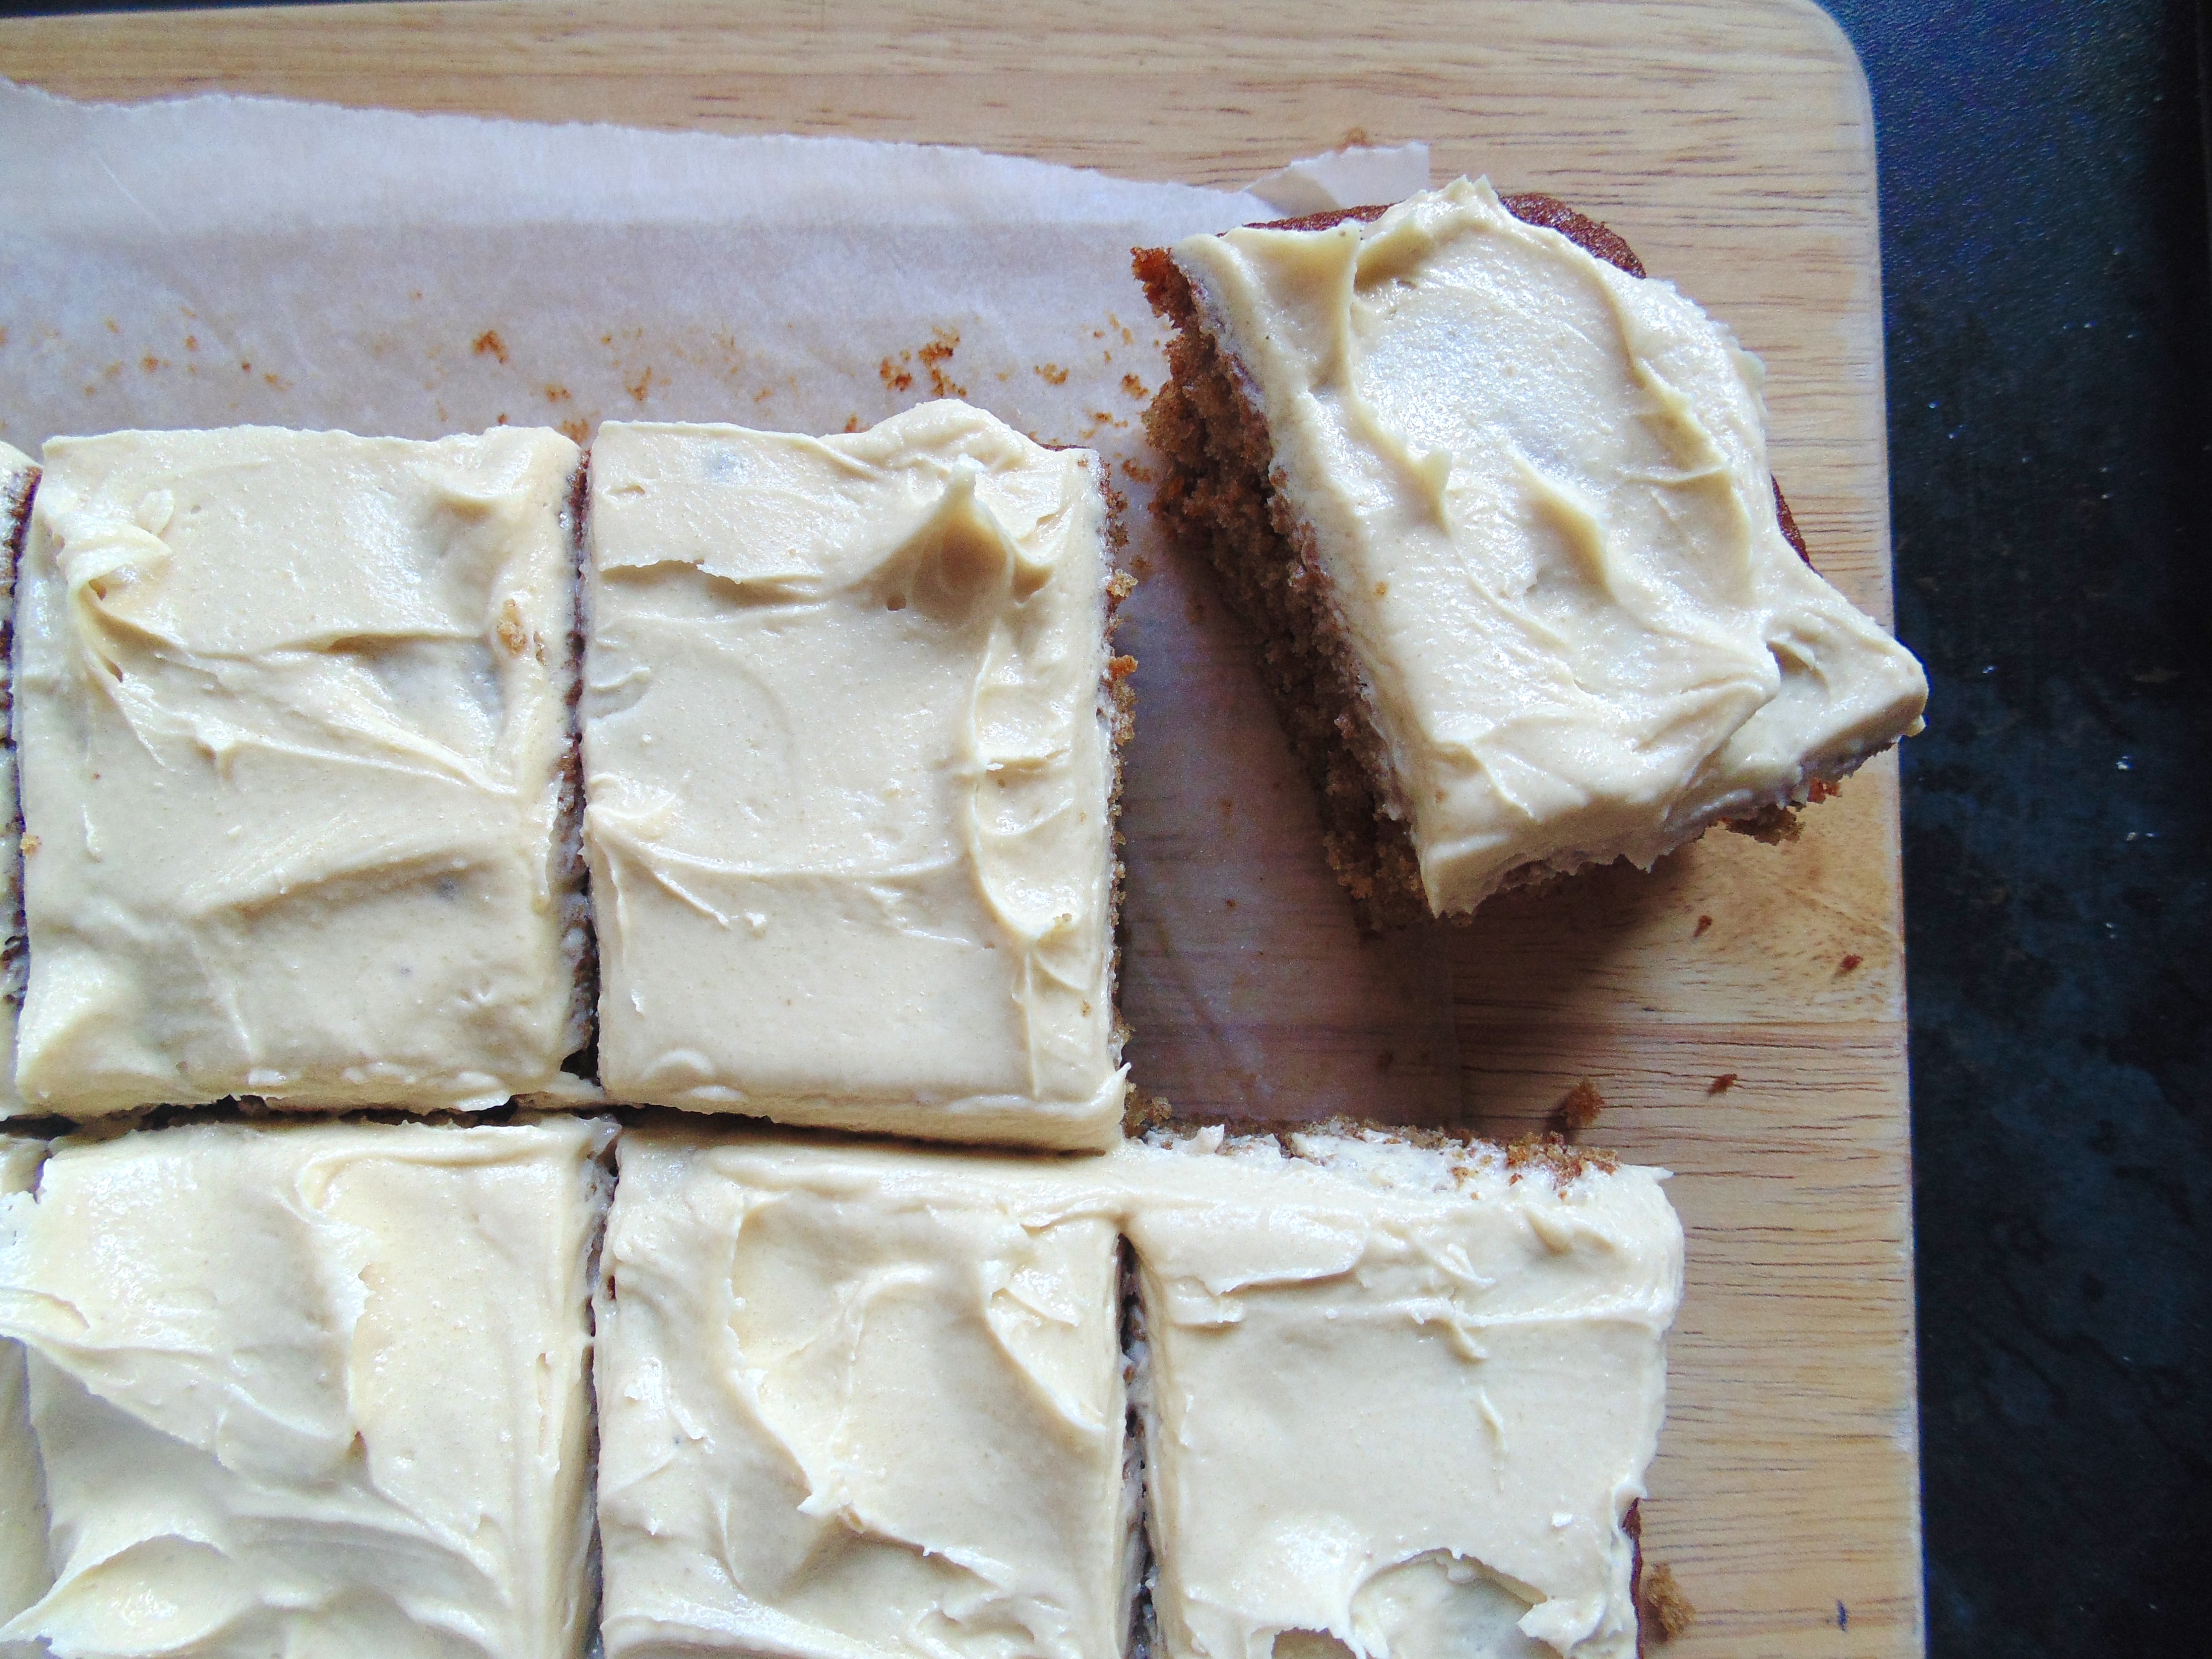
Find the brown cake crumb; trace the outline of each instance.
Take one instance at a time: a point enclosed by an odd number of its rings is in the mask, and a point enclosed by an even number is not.
[[[1796,805],[1774,802],[1743,817],[1725,821],[1728,829],[1769,846],[1796,842],[1802,832]]]
[[[1505,1164],[1516,1181],[1524,1172],[1540,1170],[1550,1174],[1558,1182],[1565,1183],[1591,1170],[1610,1174],[1619,1168],[1617,1158],[1607,1152],[1569,1145],[1559,1133],[1548,1132],[1542,1134],[1525,1136],[1509,1144],[1505,1149]]]
[[[954,356],[961,338],[957,331],[935,327],[930,343],[919,347],[915,354],[927,372],[933,395],[939,398],[964,398],[967,394],[966,388],[950,379],[942,367]]]
[[[1677,1638],[1687,1631],[1696,1620],[1696,1608],[1684,1595],[1668,1563],[1655,1564],[1643,1579],[1638,1606],[1645,1630],[1656,1642],[1663,1644]]]
[[[1555,1109],[1555,1117],[1569,1131],[1577,1131],[1587,1127],[1596,1121],[1607,1103],[1591,1079],[1585,1077],[1577,1082],[1564,1097]]]
[[[518,603],[512,596],[504,602],[498,617],[495,631],[501,646],[510,656],[520,658],[529,651],[532,637],[523,623]]]
[[[1126,1096],[1123,1129],[1126,1137],[1135,1139],[1166,1125],[1172,1118],[1172,1106],[1164,1098],[1131,1089]]]

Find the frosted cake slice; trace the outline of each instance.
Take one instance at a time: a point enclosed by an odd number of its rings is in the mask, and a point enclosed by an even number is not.
[[[1095,455],[1042,448],[979,410],[945,401],[912,409],[867,431],[820,439],[726,427],[609,423],[592,448],[588,582],[591,628],[582,714],[588,852],[601,956],[599,1072],[610,1098],[858,1130],[1065,1147],[1103,1146],[1118,1139],[1123,1085],[1113,1003],[1115,733],[1120,723],[1107,658],[1109,514]]]
[[[21,892],[20,800],[17,790],[13,711],[15,591],[17,570],[38,472],[31,458],[0,441],[0,1119],[21,1110],[14,1080],[15,1035],[22,1000],[26,968]]]
[[[249,1095],[297,1107],[481,1108],[559,1084],[562,1061],[582,1042],[580,866],[562,827],[571,767],[574,549],[568,507],[580,452],[558,433],[508,428],[428,441],[252,428],[198,432],[130,432],[49,441],[19,581],[17,709],[30,968],[15,1071],[25,1109],[75,1115]]]
[[[0,1334],[27,1349],[31,1417],[51,1519],[52,1588],[0,1628],[0,1642],[46,1643],[55,1654],[329,1653],[553,1659],[584,1651],[589,1535],[588,1259],[603,1195],[606,1125],[574,1119],[506,1127],[321,1123],[277,1128],[209,1123],[56,1145],[36,1191],[0,1200]]]
[[[1039,1160],[672,1128],[625,1133],[597,1304],[605,1640],[608,1659],[733,1655],[935,1659],[1115,1659],[1127,1650],[1135,1565],[1133,1480],[1126,1457],[1119,1248],[1106,1160]]]
[[[1655,1172],[1557,1149],[1510,1150],[1430,1135],[1348,1128],[1224,1140],[1218,1128],[1128,1150],[1133,1244],[1150,1370],[1140,1394],[1158,1636],[1170,1659],[1629,1659],[1637,1652],[1635,1507],[1663,1416],[1666,1334],[1681,1296],[1682,1234]]]
[[[1649,278],[1620,237],[1547,197],[1499,198],[1486,182],[1462,180],[1397,204],[1199,236],[1136,256],[1152,306],[1181,331],[1146,426],[1170,465],[1154,504],[1174,534],[1206,550],[1255,630],[1279,713],[1320,792],[1330,859],[1369,924],[1469,911],[1495,890],[1618,858],[1645,866],[1721,821],[1771,839],[1795,832],[1794,811],[1918,725],[1927,684],[1913,658],[1810,568],[1769,471],[1759,363],[1668,282]]]
[[[0,1334],[0,1629],[44,1595],[51,1583],[44,1480],[31,1427],[24,1353],[21,1343]],[[43,1141],[0,1133],[0,1207],[16,1194],[33,1192],[47,1150]],[[0,1656],[9,1659],[33,1651],[0,1635]]]

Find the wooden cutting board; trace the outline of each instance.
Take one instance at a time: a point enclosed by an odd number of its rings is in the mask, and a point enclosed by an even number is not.
[[[1775,465],[1822,570],[1872,612],[1889,616],[1889,554],[1874,141],[1866,85],[1844,37],[1808,0],[1420,0],[1376,9],[1196,0],[989,7],[959,0],[864,8],[638,0],[580,7],[484,2],[31,19],[0,23],[0,74],[80,98],[129,100],[213,88],[362,105],[659,126],[963,143],[1147,179],[1232,185],[1360,131],[1378,142],[1427,139],[1441,179],[1463,171],[1559,195],[1621,230],[1646,262],[1729,321],[1768,365]],[[1802,840],[1780,850],[1719,834],[1645,875],[1618,868],[1490,906],[1449,944],[1466,1121],[1502,1135],[1540,1127],[1577,1079],[1593,1079],[1607,1104],[1589,1139],[1678,1171],[1671,1193],[1690,1230],[1688,1291],[1674,1342],[1668,1425],[1644,1510],[1647,1560],[1668,1564],[1698,1616],[1669,1655],[1903,1655],[1922,1649],[1902,937],[1895,768],[1885,758],[1809,817]]]

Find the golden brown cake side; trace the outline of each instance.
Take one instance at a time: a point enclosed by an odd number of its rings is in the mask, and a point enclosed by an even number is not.
[[[1255,636],[1256,654],[1277,714],[1316,792],[1327,854],[1366,932],[1408,923],[1429,913],[1402,803],[1391,799],[1387,747],[1370,717],[1370,700],[1308,531],[1270,480],[1273,450],[1264,419],[1234,360],[1198,322],[1191,284],[1165,249],[1138,250],[1134,268],[1155,310],[1178,330],[1168,348],[1170,376],[1146,415],[1146,433],[1168,464],[1152,506],[1171,538],[1206,554],[1233,606]]]

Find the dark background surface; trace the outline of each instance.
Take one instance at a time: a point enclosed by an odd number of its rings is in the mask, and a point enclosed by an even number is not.
[[[2187,0],[1826,0],[1863,55],[1879,130],[1899,633],[1925,660],[1933,688],[1927,733],[1902,748],[1929,1649],[1944,1659],[2084,1654],[2212,1656],[2212,903],[2211,675],[2212,324],[2199,7]]]
[[[1936,1659],[2212,1655],[2212,256],[2203,67],[2205,7],[2193,0],[1825,0],[1865,60],[1880,132],[1899,633],[1925,660],[1934,690],[1928,732],[1903,748],[1929,1636]]]

